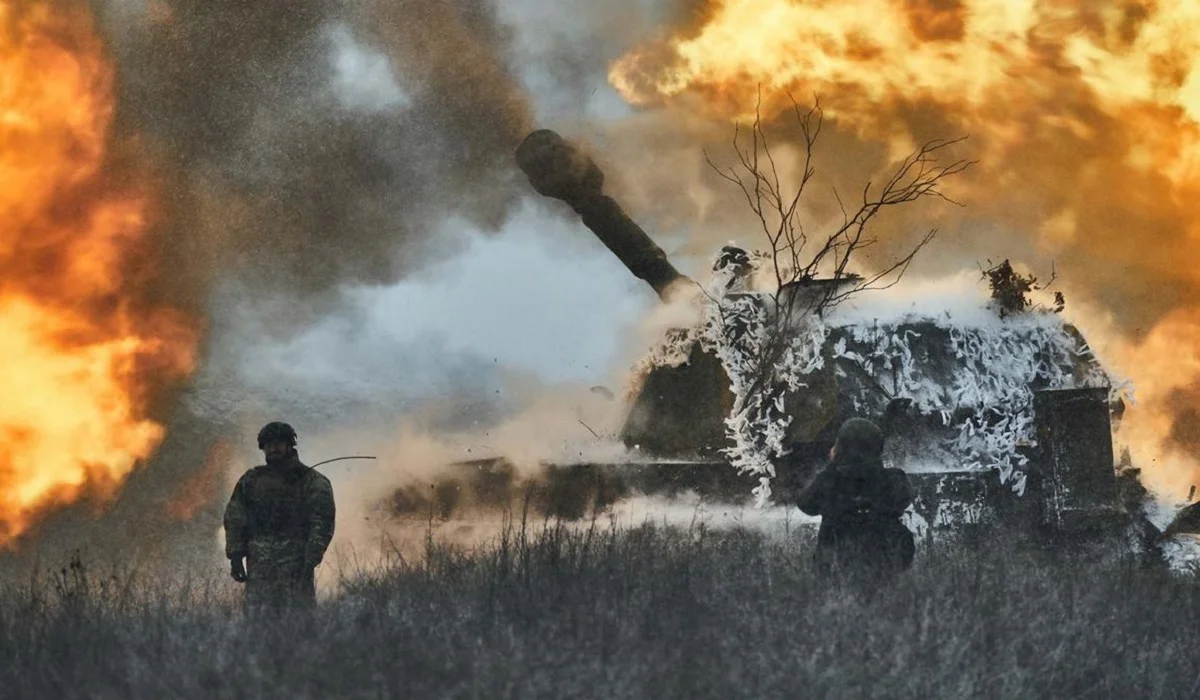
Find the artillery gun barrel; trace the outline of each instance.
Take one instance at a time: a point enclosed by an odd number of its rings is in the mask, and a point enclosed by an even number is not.
[[[627,215],[616,201],[603,193],[604,175],[594,161],[551,130],[538,130],[529,134],[518,147],[515,154],[517,163],[538,193],[568,203],[581,217],[583,222],[635,276],[647,282],[664,301],[668,299],[668,290],[677,282],[687,280],[668,260],[663,250]]]

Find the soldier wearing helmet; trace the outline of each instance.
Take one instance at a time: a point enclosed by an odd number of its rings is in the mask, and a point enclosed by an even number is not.
[[[224,514],[226,550],[234,580],[246,584],[245,604],[249,611],[297,606],[308,607],[315,604],[315,569],[321,562],[334,533],[335,506],[331,484],[325,476],[300,462],[296,448],[296,432],[287,423],[273,422],[263,427],[258,434],[258,447],[264,452],[266,464],[249,469],[237,482]]]
[[[913,537],[901,521],[901,516],[913,500],[910,484],[903,470],[884,468],[881,458],[885,436],[874,422],[854,417],[842,424],[830,455],[830,462],[798,496],[797,504],[804,513],[821,516],[815,559],[820,569],[838,571],[866,581],[886,580],[908,568],[914,556]]]

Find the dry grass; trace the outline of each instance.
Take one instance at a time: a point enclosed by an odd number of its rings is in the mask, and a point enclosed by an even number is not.
[[[1084,561],[1006,546],[930,547],[921,553],[915,569],[894,587],[867,599],[816,577],[810,569],[807,536],[655,528],[573,530],[551,524],[526,533],[519,524],[486,550],[457,551],[431,543],[421,563],[396,559],[376,570],[345,575],[341,593],[312,615],[254,627],[239,618],[220,587],[141,585],[131,576],[92,577],[81,564],[0,592],[0,696],[16,698],[619,698],[844,697],[947,698],[1200,697],[1200,599],[1194,582],[1131,563]]]

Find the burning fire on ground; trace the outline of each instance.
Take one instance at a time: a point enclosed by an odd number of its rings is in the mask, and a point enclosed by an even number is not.
[[[10,543],[50,509],[86,498],[110,498],[133,470],[159,445],[164,429],[151,418],[150,407],[162,385],[186,376],[194,365],[195,334],[181,314],[155,304],[139,292],[154,263],[148,233],[151,210],[147,189],[121,156],[113,133],[114,73],[84,2],[9,2],[0,2],[0,386],[5,394],[0,404],[0,545]]]
[[[816,94],[836,127],[897,156],[930,139],[967,134],[980,162],[974,176],[957,183],[952,196],[968,205],[958,220],[937,222],[944,232],[973,229],[985,240],[1008,237],[1072,272],[1068,295],[1113,310],[1116,330],[1111,357],[1140,389],[1122,428],[1156,485],[1184,493],[1200,476],[1194,457],[1179,459],[1191,442],[1200,446],[1200,421],[1188,420],[1200,406],[1200,396],[1188,390],[1200,374],[1200,368],[1182,361],[1200,351],[1200,307],[1196,306],[1200,261],[1200,4],[1187,0],[1024,0],[707,0],[694,12],[692,21],[627,54],[611,67],[609,81],[630,103],[648,107],[682,106],[717,120],[747,120],[757,107],[766,121],[789,116],[792,95],[802,107]],[[1096,342],[1099,331],[1080,318],[1080,326]],[[964,241],[961,256],[970,257],[972,244]],[[955,244],[943,234],[938,245]]]

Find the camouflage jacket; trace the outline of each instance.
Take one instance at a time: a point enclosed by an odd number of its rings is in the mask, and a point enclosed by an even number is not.
[[[334,533],[335,506],[331,484],[324,475],[294,459],[289,463],[278,467],[258,466],[247,471],[237,482],[224,514],[227,557],[249,556],[253,562],[256,552],[272,552],[272,558],[280,558],[301,563],[305,569],[314,569],[321,561]]]

